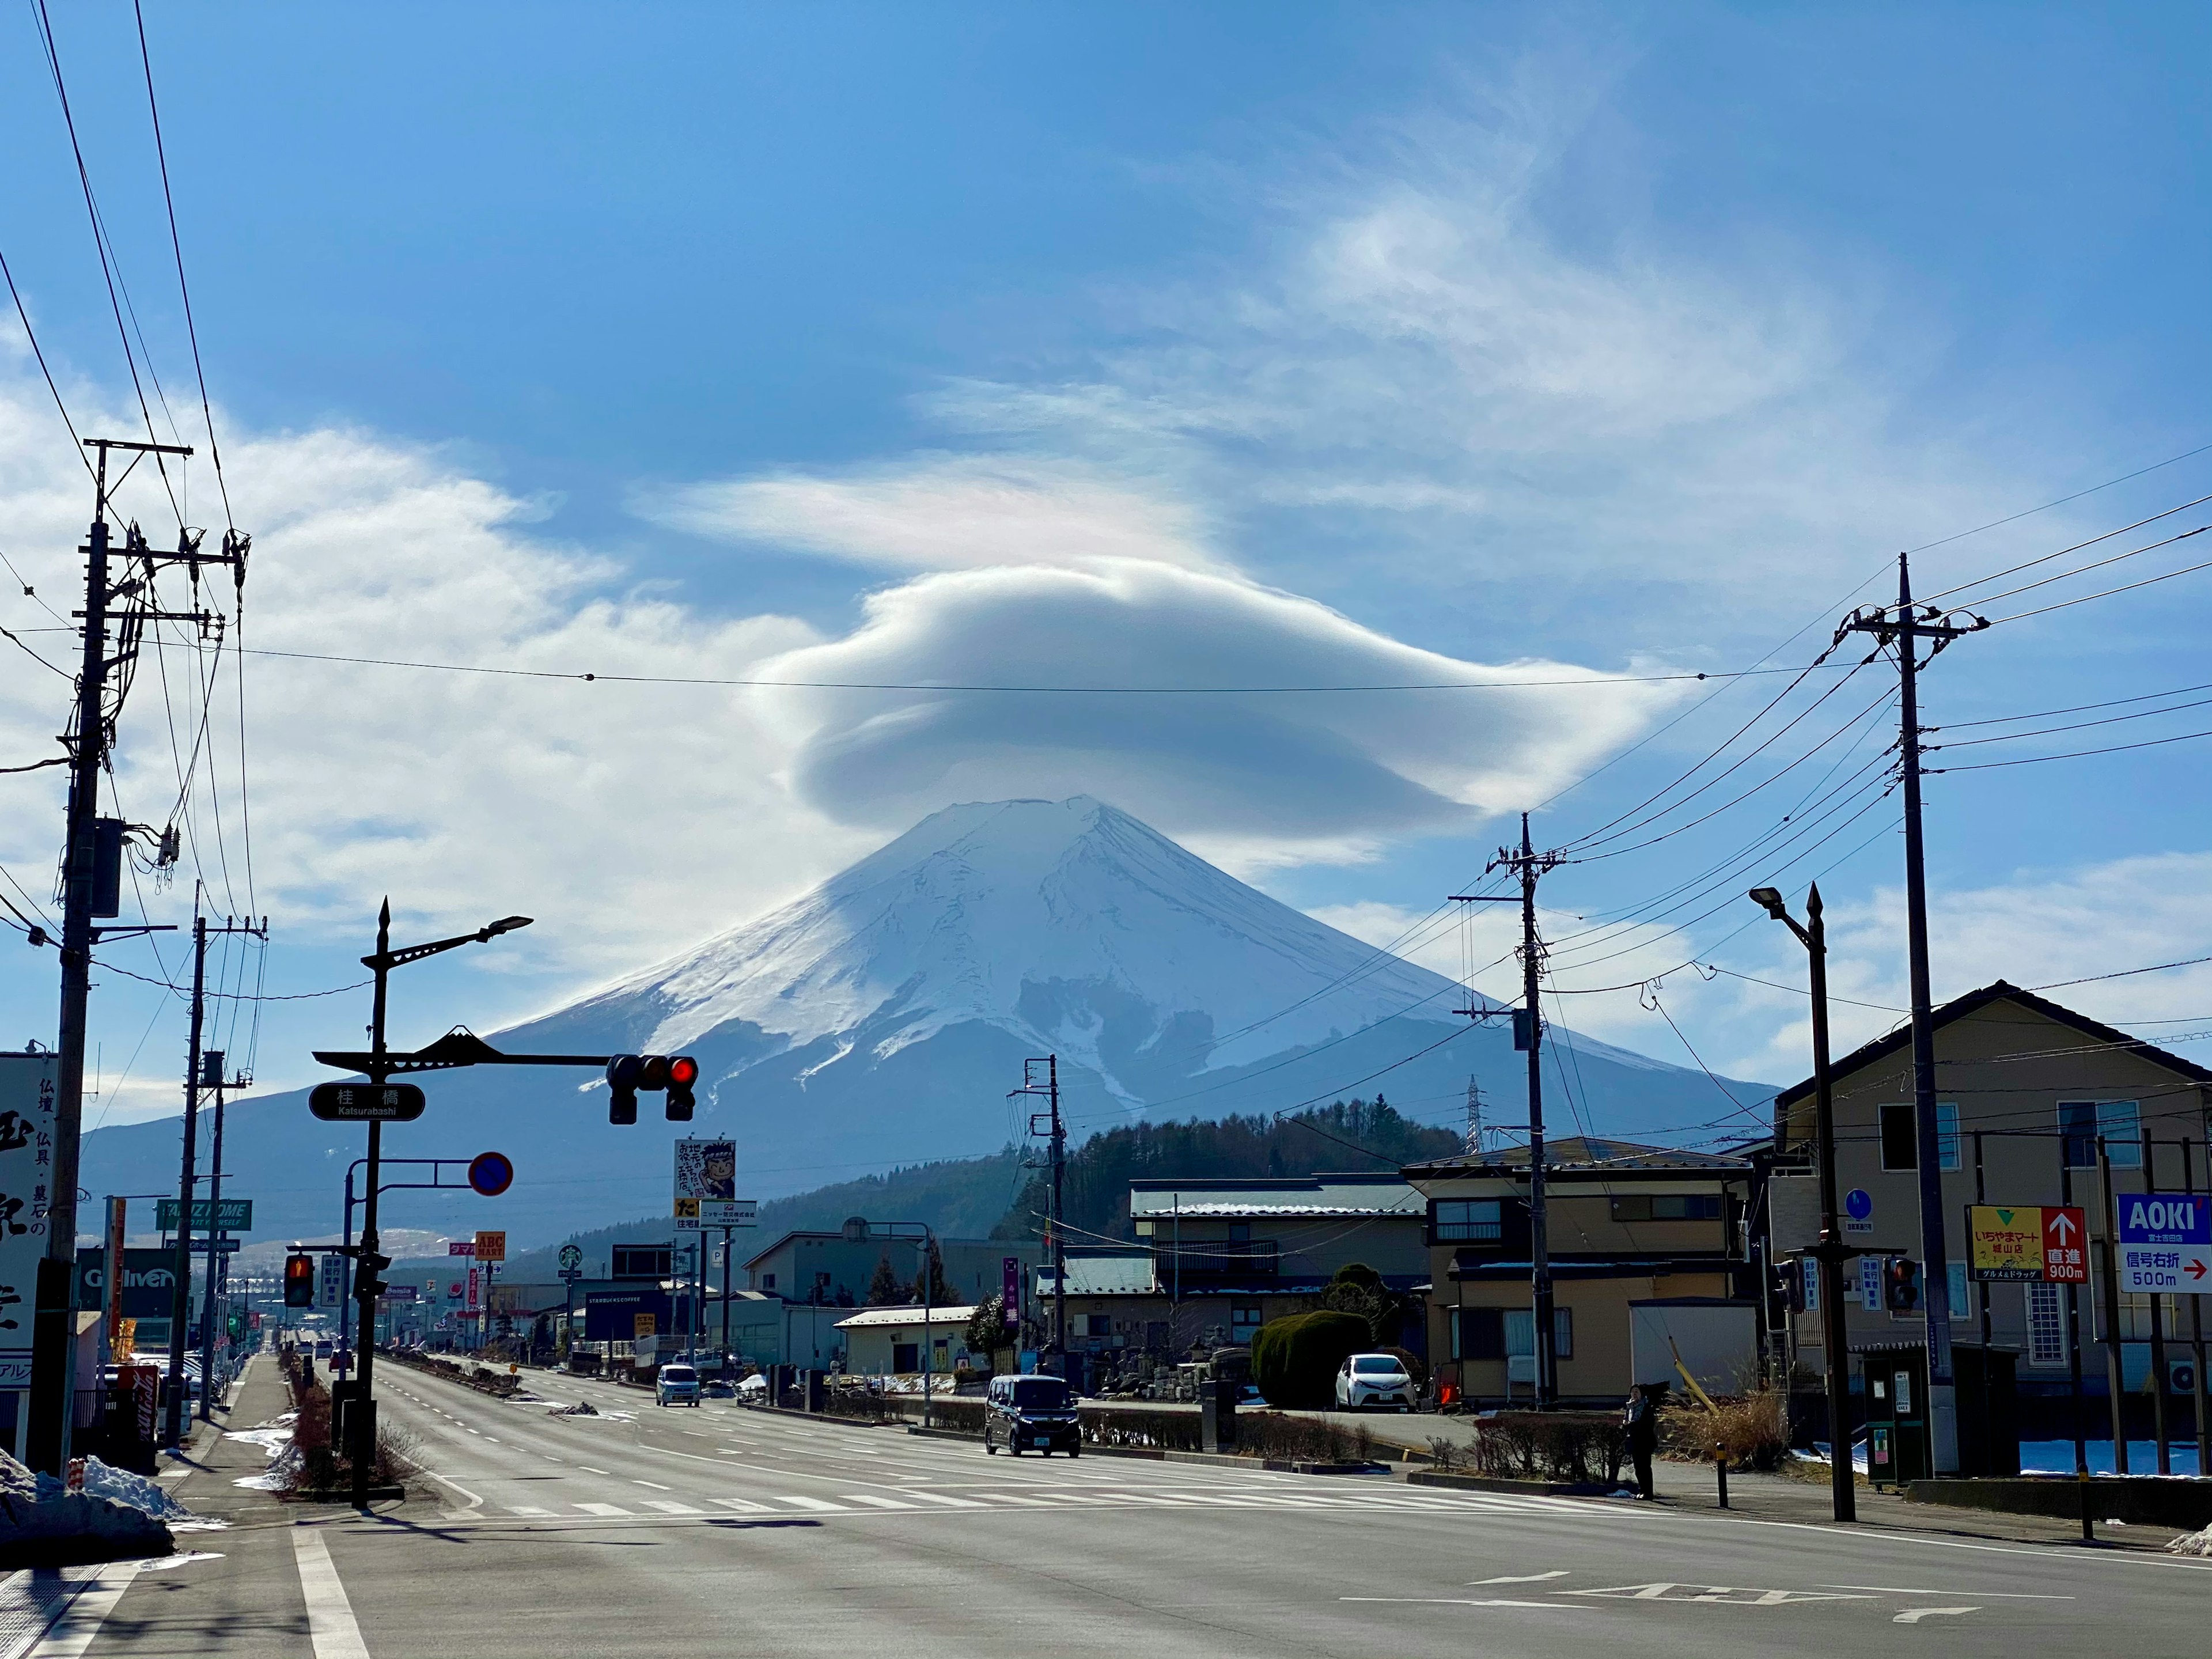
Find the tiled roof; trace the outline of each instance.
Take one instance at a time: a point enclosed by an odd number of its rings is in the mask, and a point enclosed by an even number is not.
[[[1395,1174],[1347,1173],[1307,1176],[1226,1180],[1142,1180],[1131,1182],[1130,1212],[1133,1219],[1171,1217],[1176,1213],[1212,1217],[1245,1216],[1354,1216],[1423,1213],[1425,1200]]]
[[[837,1322],[837,1328],[845,1329],[908,1326],[920,1327],[924,1322],[924,1310],[917,1305],[909,1307],[868,1309]],[[973,1305],[949,1305],[930,1308],[927,1317],[932,1327],[965,1325],[975,1311]]]
[[[1734,1173],[1747,1171],[1750,1167],[1743,1158],[1604,1138],[1572,1136],[1547,1142],[1545,1166],[1548,1171],[1601,1173],[1639,1171],[1698,1173]],[[1410,1178],[1526,1174],[1529,1151],[1522,1146],[1410,1165],[1404,1173]]]

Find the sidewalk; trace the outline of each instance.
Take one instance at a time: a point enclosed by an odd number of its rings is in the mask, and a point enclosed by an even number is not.
[[[228,1437],[228,1431],[265,1425],[291,1408],[289,1392],[274,1355],[258,1354],[250,1359],[227,1405],[220,1401],[212,1408],[213,1423],[194,1421],[189,1443],[179,1453],[161,1455],[161,1479],[179,1502],[207,1518],[226,1521],[232,1525],[289,1524],[289,1516],[273,1493],[234,1484],[239,1479],[264,1474],[269,1461],[264,1448],[256,1443]]]
[[[1862,1483],[1856,1486],[1856,1524],[1863,1529],[2000,1541],[2081,1546],[2079,1522],[1947,1504],[1913,1503]],[[1818,1477],[1730,1471],[1729,1515],[1748,1520],[1801,1525],[1832,1526],[1832,1499],[1824,1466],[1815,1466]],[[1717,1470],[1710,1465],[1662,1461],[1654,1465],[1659,1504],[1668,1508],[1718,1515]],[[2100,1517],[2096,1547],[2160,1552],[2179,1530],[2144,1525],[2106,1526]]]

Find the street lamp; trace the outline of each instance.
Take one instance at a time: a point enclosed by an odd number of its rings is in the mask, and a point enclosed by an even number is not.
[[[927,1223],[916,1222],[866,1223],[870,1232],[879,1229],[894,1236],[898,1229],[918,1229],[922,1246],[921,1276],[922,1296],[923,1327],[921,1354],[924,1387],[922,1427],[932,1427],[933,1347],[932,1342],[931,1316],[933,1290],[932,1264],[936,1254],[933,1231]],[[866,1237],[869,1233],[857,1231],[848,1223],[848,1238]]]
[[[1847,1252],[1838,1224],[1827,1006],[1825,934],[1822,902],[1816,884],[1808,889],[1805,926],[1791,916],[1781,893],[1772,886],[1753,889],[1747,896],[1789,928],[1806,947],[1809,957],[1815,1109],[1816,1170],[1821,1209],[1821,1237],[1812,1252],[1818,1264],[1827,1401],[1833,1518],[1839,1522],[1856,1520],[1854,1470],[1851,1450],[1842,1263]]]
[[[354,1505],[365,1510],[376,1443],[372,1386],[375,1273],[361,1267],[379,1259],[378,1209],[381,1121],[373,1118],[368,1121],[362,1230],[356,1256],[356,1331],[363,1337],[347,1412]],[[361,959],[374,975],[371,1051],[366,1068],[374,1084],[385,1084],[392,1070],[386,1040],[386,992],[390,970],[470,943],[486,943],[494,938],[530,925],[532,918],[511,915],[489,923],[475,933],[394,950],[389,941],[390,909],[388,897],[381,904],[375,952]]]

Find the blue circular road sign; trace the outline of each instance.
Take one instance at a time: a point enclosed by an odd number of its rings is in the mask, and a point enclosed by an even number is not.
[[[1870,1215],[1873,1206],[1871,1197],[1864,1189],[1854,1188],[1845,1197],[1845,1209],[1852,1219],[1863,1221]]]
[[[468,1183],[479,1194],[489,1197],[496,1196],[505,1192],[513,1182],[514,1171],[512,1163],[505,1155],[495,1152],[488,1152],[479,1155],[471,1162],[468,1172]]]

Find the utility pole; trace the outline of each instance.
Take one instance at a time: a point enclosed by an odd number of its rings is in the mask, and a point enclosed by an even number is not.
[[[1484,873],[1506,869],[1518,877],[1522,921],[1523,1009],[1514,1013],[1515,1047],[1527,1052],[1529,1141],[1529,1198],[1533,1342],[1536,1369],[1535,1390],[1538,1410],[1548,1409],[1557,1403],[1558,1389],[1554,1294],[1548,1255],[1547,1176],[1540,1065],[1541,1015],[1539,988],[1544,957],[1536,927],[1535,897],[1539,878],[1565,860],[1557,852],[1535,853],[1530,839],[1529,814],[1522,812],[1520,848],[1501,848]],[[1511,896],[1453,895],[1454,902],[1513,902]],[[1471,996],[1469,1008],[1459,1012],[1480,1019],[1488,1012],[1475,1006]]]
[[[205,961],[209,937],[240,933],[265,939],[266,923],[239,923],[228,917],[223,926],[210,928],[200,910],[201,893],[196,884],[193,927],[193,977],[189,1013],[185,1113],[175,1250],[174,1285],[163,1443],[173,1449],[183,1443],[185,1412],[184,1362],[191,1310],[192,1206],[198,1178],[195,1173],[199,1100],[203,1088],[222,1089],[222,1055],[204,1051]],[[215,1200],[219,1199],[221,1143],[218,1127],[214,1158],[209,1232],[208,1301],[202,1334],[202,1421],[210,1420],[213,1293],[219,1254],[215,1247],[223,1235]],[[215,1060],[211,1076],[207,1060]]]
[[[111,674],[135,662],[146,623],[167,620],[194,623],[204,636],[222,620],[200,609],[171,613],[156,608],[153,579],[164,565],[185,565],[196,595],[202,565],[228,565],[241,589],[250,538],[234,529],[226,532],[219,554],[202,553],[200,534],[182,530],[175,553],[154,553],[134,525],[126,532],[123,578],[111,581],[110,453],[121,451],[135,457],[115,485],[147,454],[190,456],[191,447],[94,438],[95,503],[87,543],[82,653],[74,710],[66,737],[70,774],[62,863],[63,918],[53,1160],[45,1211],[46,1249],[34,1294],[33,1370],[26,1448],[33,1468],[61,1477],[66,1471],[74,1391],[73,1291],[91,951],[103,938],[161,929],[100,927],[98,918],[117,915],[124,823],[99,816],[99,787],[130,681],[125,678],[111,707],[106,690]],[[112,656],[108,650],[111,623],[115,626],[120,647]]]
[[[1904,800],[1911,1045],[1923,1267],[1931,1473],[1954,1476],[1959,1469],[1955,1381],[1952,1353],[1948,1260],[1936,1099],[1922,816],[1922,750],[1917,701],[1920,641],[1929,641],[1929,661],[1956,638],[1990,625],[1979,617],[1956,624],[1931,605],[1916,608],[1911,599],[1908,557],[1899,555],[1899,600],[1893,608],[1861,607],[1837,629],[1837,641],[1851,633],[1867,634],[1896,652],[1900,678],[1900,755]]]
[[[1054,1332],[1048,1352],[1058,1358],[1057,1376],[1066,1376],[1065,1249],[1062,1214],[1066,1135],[1057,1083],[1056,1054],[1024,1061],[1024,1085],[1009,1096],[1047,1096],[1049,1112],[1030,1115],[1030,1135],[1048,1134],[1050,1179],[1048,1238],[1054,1275]],[[1046,1067],[1044,1082],[1037,1082],[1036,1067]],[[1039,1118],[1046,1119],[1047,1127],[1039,1129]]]

